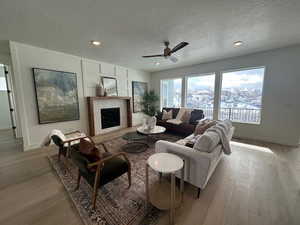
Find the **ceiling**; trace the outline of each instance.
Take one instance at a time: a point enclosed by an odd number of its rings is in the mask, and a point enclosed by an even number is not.
[[[0,15],[0,40],[12,40],[37,46],[64,52],[84,57],[148,71],[156,71],[241,55],[300,43],[300,0],[121,0],[28,0],[24,1],[14,0],[1,0]],[[163,59],[158,60],[141,58],[142,55],[161,53],[164,47],[163,40],[169,40],[171,47],[182,41],[188,41],[190,45],[174,54],[181,60],[175,64]],[[92,47],[88,44],[90,40],[100,40],[103,44],[99,47]],[[232,43],[239,40],[243,41],[244,45],[235,48]],[[153,63],[157,61],[162,62],[158,67]]]

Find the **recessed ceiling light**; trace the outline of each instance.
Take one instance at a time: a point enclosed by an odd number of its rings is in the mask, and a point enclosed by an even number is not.
[[[155,62],[156,67],[157,66],[160,65],[160,62]]]
[[[101,44],[101,42],[100,41],[92,40],[90,43],[95,46],[100,46]]]
[[[243,42],[241,41],[236,41],[235,43],[234,41],[234,46],[239,46],[243,45]]]

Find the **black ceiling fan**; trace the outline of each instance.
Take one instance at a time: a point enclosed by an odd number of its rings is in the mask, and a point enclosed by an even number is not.
[[[176,52],[181,49],[187,46],[190,43],[184,42],[182,42],[175,46],[174,48],[170,49],[169,47],[169,43],[170,42],[166,41],[164,43],[166,47],[164,50],[163,54],[159,54],[153,55],[141,56],[144,58],[162,57],[164,57],[171,60],[171,61],[175,63],[179,60],[174,56],[171,55],[175,52]]]

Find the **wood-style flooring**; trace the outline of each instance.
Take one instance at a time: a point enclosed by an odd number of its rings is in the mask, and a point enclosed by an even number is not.
[[[184,203],[176,211],[175,224],[181,225],[300,225],[300,148],[293,148],[274,144],[236,140],[232,142],[233,154],[222,159],[206,189],[202,191],[200,198],[196,199],[196,189],[186,183]],[[21,146],[22,142],[13,138],[10,132],[0,131],[0,225],[78,225],[83,224],[76,210],[55,173],[52,169],[46,157],[47,154],[56,154],[56,149],[39,149],[22,153]],[[129,130],[125,130],[95,138],[97,142],[117,137]],[[159,225],[168,225],[168,218],[167,214],[159,220]]]

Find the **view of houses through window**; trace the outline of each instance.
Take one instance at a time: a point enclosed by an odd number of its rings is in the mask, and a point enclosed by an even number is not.
[[[201,75],[195,76],[187,77],[186,100],[186,107],[191,108],[195,108],[202,109],[207,118],[212,118],[213,114],[214,97],[215,75],[216,74],[208,74],[210,75],[206,75],[200,76]]]
[[[261,106],[264,72],[265,68],[256,68],[254,69],[242,70],[230,72],[224,72],[222,75],[222,85],[220,106],[219,115],[219,119],[229,119],[233,121],[240,122],[256,123],[260,123],[261,117]]]
[[[229,119],[236,122],[253,123],[259,124],[261,119],[262,93],[265,67],[258,68],[248,69],[226,72],[221,73],[221,95],[219,101],[218,119]],[[186,107],[202,109],[207,118],[213,118],[215,92],[215,74],[208,74],[204,75],[186,76],[186,94],[185,103]],[[161,98],[163,107],[181,107],[182,87],[182,79],[161,80]]]

